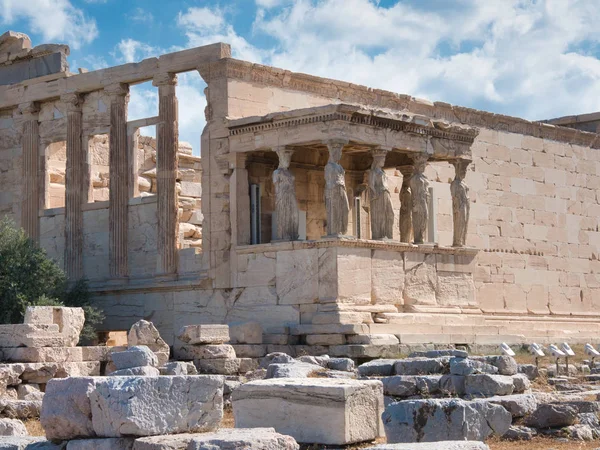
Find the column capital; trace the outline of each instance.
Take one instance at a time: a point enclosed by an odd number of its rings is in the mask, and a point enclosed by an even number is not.
[[[82,104],[83,102],[83,98],[81,94],[75,93],[69,93],[61,96],[60,98],[61,102],[67,106],[67,111],[72,112],[76,112],[81,111]]]
[[[110,97],[112,102],[120,97],[122,98],[126,97],[129,93],[129,86],[124,83],[115,83],[105,87],[104,90]]]
[[[413,156],[412,155],[412,159],[414,164],[414,171],[420,173],[424,172],[427,162],[429,158],[429,155],[424,153],[419,153]]]
[[[348,144],[349,140],[345,138],[333,138],[325,140],[321,142],[329,147],[342,147]]]
[[[391,147],[384,147],[379,146],[375,147],[374,147],[370,149],[371,154],[375,157],[380,156],[385,156],[391,151]]]
[[[177,75],[173,73],[162,73],[154,76],[152,83],[154,87],[167,86],[177,86]]]
[[[292,156],[294,152],[294,149],[289,147],[283,146],[278,146],[273,149],[276,153],[278,157],[279,163],[279,169],[288,169],[290,165]]]
[[[39,111],[40,111],[39,104],[36,102],[27,102],[18,105],[18,112],[24,119],[31,120],[37,120]]]

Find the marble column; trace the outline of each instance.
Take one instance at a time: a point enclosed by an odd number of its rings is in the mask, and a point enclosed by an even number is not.
[[[128,233],[129,170],[129,157],[127,133],[127,107],[129,90],[127,85],[118,83],[104,88],[111,98],[110,115],[109,166],[109,260],[110,277],[121,278],[128,276],[128,257],[127,253]]]
[[[248,172],[247,167],[247,153],[235,153],[230,155],[233,171],[230,177],[230,208],[231,228],[232,244],[234,247],[238,245],[249,245],[251,242],[250,198]]]
[[[66,166],[65,183],[66,187],[65,202],[65,271],[69,280],[77,280],[83,277],[83,218],[82,205],[87,189],[84,185],[85,173],[85,159],[82,147],[82,112],[81,107],[84,99],[78,94],[73,93],[61,96],[61,101],[66,105],[67,115]]]
[[[466,175],[467,168],[471,161],[467,160],[456,160],[452,162],[455,168],[455,178],[452,182],[450,187],[452,199],[453,219],[453,247],[464,247],[466,243],[466,239],[470,212],[470,205],[469,190],[464,180]]]
[[[343,168],[339,163],[344,145],[349,141],[341,139],[333,139],[325,142],[328,147],[329,155],[329,160],[325,168],[325,199],[327,215],[327,237],[333,237],[347,234],[349,207],[345,182],[345,172]]]
[[[22,174],[22,187],[21,226],[32,240],[39,242],[39,216],[41,185],[39,166],[40,157],[39,152],[40,142],[38,116],[39,110],[37,103],[31,102],[19,105],[19,110],[23,123],[22,152],[23,157]]]
[[[178,104],[176,94],[177,77],[173,74],[166,73],[154,77],[153,85],[158,87],[159,99],[159,122],[157,126],[157,199],[158,231],[157,245],[158,249],[158,274],[176,274],[178,265],[177,256],[178,223],[177,218],[178,205],[176,188],[178,137]]]
[[[369,172],[369,190],[370,208],[371,230],[371,238],[375,240],[389,239],[393,239],[394,212],[386,174],[383,168],[387,154],[387,150],[377,149],[372,152],[373,160],[371,168]]]
[[[406,165],[398,168],[403,177],[402,184],[399,196],[400,198],[399,226],[400,236],[400,242],[409,243],[411,242],[413,232],[412,227],[412,196],[410,188],[410,182],[413,172],[413,165]]]
[[[273,174],[273,181],[275,189],[276,235],[276,240],[292,241],[298,239],[299,223],[299,211],[296,194],[295,183],[295,177],[289,169],[294,150],[283,147],[275,149],[279,160],[279,165]]]
[[[414,167],[414,172],[410,180],[410,185],[412,200],[412,217],[414,241],[415,245],[424,243],[427,227],[429,210],[428,212],[429,182],[424,173],[427,164],[428,156],[425,154],[419,154],[413,157]]]

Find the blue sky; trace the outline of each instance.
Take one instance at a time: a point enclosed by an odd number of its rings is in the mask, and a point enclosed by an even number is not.
[[[234,57],[407,94],[534,120],[566,115],[600,111],[600,9],[596,0],[230,0],[211,1],[191,0],[0,0],[0,20],[3,28],[28,33],[35,45],[52,42],[69,44],[71,48],[70,64],[73,72],[82,67],[92,70],[142,59],[162,53],[220,41],[231,43]],[[180,138],[193,144],[196,153],[199,148],[199,136],[204,123],[203,83],[197,74],[180,77]],[[156,92],[151,86],[141,85],[131,91],[130,118],[149,116],[156,114]]]

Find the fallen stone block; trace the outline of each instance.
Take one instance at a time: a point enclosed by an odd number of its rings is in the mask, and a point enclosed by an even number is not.
[[[59,363],[70,362],[83,362],[83,347],[19,347],[17,348],[4,348],[0,349],[0,354],[3,361],[10,362],[34,363],[47,362],[55,362]]]
[[[128,347],[131,347],[140,345],[144,345],[154,352],[159,352],[169,354],[170,350],[169,346],[161,337],[153,323],[145,320],[140,320],[132,326],[128,334]]]
[[[135,440],[134,438],[103,438],[99,439],[88,439],[72,440],[67,443],[66,450],[132,450]]]
[[[261,450],[298,450],[299,446],[293,437],[277,433],[273,428],[256,428],[250,429],[237,428],[233,429],[225,429],[210,433],[177,435],[173,436],[159,436],[140,438],[136,440],[134,450],[172,450],[176,449],[195,450],[240,450],[244,449]]]
[[[563,427],[573,425],[577,419],[578,411],[575,406],[565,403],[544,403],[539,405],[535,411],[524,419],[525,425],[539,429],[557,427]]]
[[[531,385],[529,378],[524,374],[519,373],[512,376],[513,382],[513,393],[522,393],[530,389]]]
[[[78,377],[101,376],[101,362],[97,361],[96,362],[90,361],[89,362],[73,363],[67,363],[59,364],[59,366],[55,376],[60,378],[67,377]],[[26,380],[32,382],[43,383],[42,381]],[[23,376],[24,381],[26,376]]]
[[[205,359],[236,359],[236,354],[233,346],[226,344],[210,345],[212,344],[202,345],[188,345],[185,344],[174,347],[174,353],[176,358],[184,360]]]
[[[316,356],[304,355],[297,358],[295,362],[301,362],[320,366],[323,368],[327,368],[329,359],[330,359],[328,355],[320,356]]]
[[[468,402],[458,399],[429,399],[427,400],[409,400],[393,403],[387,406],[383,415],[383,421],[388,443],[433,442],[451,440],[471,440],[480,441],[484,440],[493,433],[503,435],[510,427],[512,418],[509,412],[500,406],[488,403]]]
[[[419,375],[442,374],[449,374],[449,367],[450,357],[440,357],[438,358],[409,358],[401,360],[397,360],[394,366],[395,375]]]
[[[213,325],[203,324],[201,325],[194,325],[184,326],[180,331],[177,337],[183,342],[191,345],[202,344],[222,344],[230,341],[229,326],[227,325]]]
[[[456,441],[440,441],[442,442],[426,443],[394,444],[387,444],[367,448],[364,450],[489,450],[489,448],[484,442],[468,441],[464,442]]]
[[[62,338],[62,346],[67,347],[75,347],[79,341],[81,332],[85,322],[85,314],[83,309],[79,307],[36,306],[29,306],[26,311],[24,319],[24,324],[46,324],[44,325],[56,324],[59,329],[59,334]]]
[[[518,373],[518,366],[514,358],[510,356],[504,355],[496,355],[492,356],[472,356],[471,359],[481,361],[494,366],[498,368],[498,373],[501,375],[514,375]]]
[[[93,428],[97,436],[102,437],[147,436],[174,433],[200,432],[213,430],[218,426],[223,416],[223,378],[216,376],[193,376],[145,377],[107,377],[97,384],[95,389],[90,395]]]
[[[236,427],[247,428],[264,427],[267,423],[280,433],[292,436],[299,442],[342,445],[371,440],[381,435],[381,424],[380,419],[383,408],[383,387],[380,381],[373,380],[363,381],[352,380],[309,378],[303,379],[282,378],[249,382],[242,385],[233,392],[232,399]]]
[[[160,375],[197,375],[198,373],[196,368],[193,363],[189,362],[176,361],[174,362],[170,362],[166,364],[160,368]]]
[[[0,348],[21,347],[64,347],[65,341],[63,337],[59,332],[59,327],[55,324],[6,324],[0,326]]]
[[[361,364],[358,368],[359,375],[364,376],[389,376],[394,375],[394,366],[397,360],[393,359],[379,359],[371,361]]]
[[[436,375],[427,375],[423,376],[415,376],[417,387],[417,389],[420,394],[425,396],[430,395],[438,394],[441,390],[440,384],[443,377],[447,377],[448,376]]]
[[[0,437],[0,450],[29,450],[34,448],[31,444],[47,442],[45,438],[40,437],[22,436],[7,436],[5,437]],[[57,449],[60,447],[56,447]]]
[[[509,395],[513,393],[513,381],[512,377],[503,375],[475,374],[477,375],[469,375],[465,377],[465,393],[470,396],[487,397],[501,395]]]
[[[454,357],[450,359],[450,374],[464,376],[474,374],[494,374],[498,373],[498,368],[490,364],[472,359]]]
[[[521,364],[519,365],[518,366],[518,373],[522,373],[526,375],[530,381],[532,381],[539,377],[539,371],[537,367],[533,364]]]
[[[134,367],[125,369],[117,370],[111,373],[110,372],[110,376],[136,376],[155,377],[159,376],[161,372],[157,368],[149,366],[144,366],[142,367]]]
[[[576,424],[564,428],[564,431],[569,438],[576,441],[592,441],[594,438],[594,434],[592,429],[590,426],[582,424]]]
[[[274,378],[306,378],[318,372],[326,370],[322,366],[300,362],[292,362],[294,363],[274,364],[270,364],[267,370],[266,379]]]
[[[502,437],[504,440],[517,441],[521,440],[528,441],[532,439],[537,435],[537,431],[533,428],[522,426],[518,426],[513,425],[509,429]]]
[[[147,366],[156,367],[158,364],[158,359],[152,350],[151,350],[146,346],[139,345],[141,346],[133,346],[124,351],[111,353],[111,358],[117,370],[128,369],[136,367],[142,367]]]
[[[285,353],[277,352],[272,353],[268,353],[265,357],[261,359],[260,366],[262,368],[267,369],[270,364],[283,363],[293,363],[295,358]]]
[[[438,350],[416,351],[409,354],[409,358],[430,358],[449,357],[468,358],[468,352],[463,350],[453,349],[442,349]]]
[[[17,419],[1,418],[0,421],[0,436],[28,436],[28,432],[23,422]]]
[[[240,360],[236,358],[237,359],[198,359],[193,361],[199,373],[203,374],[224,375],[234,375],[240,372]]]
[[[244,323],[233,323],[229,324],[229,330],[230,342],[236,344],[263,344],[263,329],[261,324],[256,322],[246,322]]]
[[[384,377],[381,380],[383,384],[384,395],[398,397],[409,397],[417,394],[417,385],[416,376],[395,375],[397,376]]]
[[[329,358],[327,362],[327,367],[332,370],[351,372],[355,371],[355,364],[353,360],[349,358]]]
[[[48,439],[53,440],[65,440],[92,437],[96,436],[92,422],[92,410],[89,396],[94,390],[100,378],[84,377],[70,377],[72,378],[50,380],[46,387],[45,396],[40,417],[40,421]]]
[[[465,377],[457,375],[442,375],[439,380],[439,384],[440,392],[445,395],[457,396],[461,397],[465,395]]]
[[[333,345],[329,347],[329,352],[330,356],[339,357],[362,358],[391,358],[397,356],[399,353],[399,345],[364,345],[353,344],[349,345]]]
[[[532,413],[537,409],[538,402],[535,396],[530,394],[512,394],[514,395],[496,396],[485,399],[489,402],[501,405],[510,412],[513,418],[523,417]]]
[[[22,384],[17,387],[17,400],[30,400],[43,401],[44,393],[40,390],[39,385],[35,384]]]
[[[0,417],[5,417],[14,419],[25,420],[39,418],[42,406],[42,401],[27,400],[0,399]]]

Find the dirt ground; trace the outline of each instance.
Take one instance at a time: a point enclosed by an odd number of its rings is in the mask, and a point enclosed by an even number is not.
[[[553,439],[539,437],[529,441],[519,441],[515,442],[507,441],[501,441],[497,438],[491,438],[486,442],[491,450],[572,450],[594,450],[600,447],[600,441],[584,442],[575,442],[571,441],[567,442],[560,442]]]

